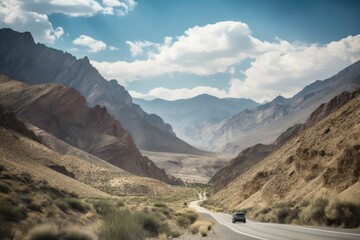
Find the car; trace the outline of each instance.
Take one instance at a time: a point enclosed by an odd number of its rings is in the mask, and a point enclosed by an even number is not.
[[[237,212],[233,214],[232,219],[232,223],[234,223],[238,221],[246,223],[246,218],[245,213],[239,212]]]

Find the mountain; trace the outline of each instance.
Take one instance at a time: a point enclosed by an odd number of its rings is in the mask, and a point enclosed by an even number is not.
[[[134,102],[138,104],[147,112],[156,114],[162,117],[165,121],[170,123],[173,127],[176,134],[182,139],[198,147],[206,147],[198,145],[198,140],[201,135],[201,131],[204,126],[218,122],[223,119],[231,116],[246,109],[251,109],[257,107],[259,104],[249,99],[244,99],[228,98],[220,99],[216,97],[205,94],[188,99],[185,99],[170,101],[159,99],[155,99],[150,101],[139,99],[134,99]]]
[[[127,91],[114,80],[106,81],[90,63],[87,57],[78,60],[73,56],[65,52],[47,47],[39,43],[35,44],[33,38],[29,32],[21,33],[5,28],[0,30],[0,45],[2,46],[0,50],[0,73],[7,75],[14,79],[20,80],[30,84],[51,83],[59,83],[76,89],[84,96],[89,105],[93,107],[97,105],[105,107],[132,135],[137,146],[142,149],[154,151],[183,152],[181,153],[198,153],[200,151],[176,137],[169,124],[165,124],[159,116],[145,113],[139,106],[133,103],[131,98]]]
[[[75,89],[58,84],[51,84],[29,85],[25,83],[12,80],[4,76],[0,76],[0,102],[7,111],[12,111],[21,119],[40,128],[71,145],[87,152],[120,168],[137,175],[154,178],[169,183],[180,183],[179,179],[170,178],[163,169],[159,169],[153,162],[146,157],[143,157],[135,145],[130,134],[108,113],[105,107],[96,106],[92,108],[88,107],[85,98],[78,93]]]
[[[284,131],[288,128],[298,123],[304,123],[309,115],[321,104],[327,102],[335,96],[344,91],[352,91],[360,86],[360,61],[359,61],[341,71],[336,75],[328,79],[321,81],[317,81],[307,86],[297,94],[291,98],[287,99],[280,96],[269,102],[251,110],[245,110],[233,116],[214,124],[209,125],[202,129],[202,135],[199,139],[201,145],[212,147],[216,151],[221,151],[235,153],[258,143],[267,144],[272,142]]]
[[[224,169],[212,181],[217,189],[211,199],[229,208],[250,207],[256,204],[260,206],[270,206],[278,202],[311,200],[313,197],[354,194],[360,194],[360,162],[359,153],[360,147],[359,143],[360,135],[360,88],[353,92],[343,92],[327,103],[320,106],[313,112],[304,124],[295,126],[287,130],[277,141],[281,146],[274,150],[269,146],[270,153],[262,159],[252,164],[251,155],[247,152],[256,151],[257,146],[244,151]],[[260,152],[264,152],[265,147],[261,146]],[[237,168],[237,172],[233,168]]]

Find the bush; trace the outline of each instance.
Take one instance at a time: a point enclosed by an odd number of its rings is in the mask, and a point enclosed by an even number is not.
[[[112,207],[107,201],[101,200],[99,201],[97,201],[93,203],[94,208],[98,214],[105,215],[111,212],[112,211]]]
[[[96,240],[97,238],[93,233],[84,229],[82,229],[77,226],[72,226],[74,227],[69,227],[64,229],[62,232],[63,238],[60,239],[69,240]]]
[[[143,235],[142,229],[141,225],[137,222],[135,217],[130,211],[126,210],[119,210],[110,213],[106,215],[100,229],[100,234],[103,240],[133,240],[142,239]]]
[[[6,194],[10,192],[11,191],[10,187],[6,184],[4,183],[0,183],[0,192],[2,193],[6,193]]]
[[[86,213],[89,209],[90,211],[90,206],[86,203],[78,199],[74,198],[66,198],[65,201],[70,208],[75,211],[81,212],[82,213]]]
[[[156,207],[163,208],[168,206],[164,203],[160,202],[157,202],[153,204],[155,208]]]
[[[67,213],[69,208],[69,205],[62,199],[60,199],[55,202],[55,203],[57,207],[65,213]]]
[[[20,209],[19,207],[15,207],[7,203],[0,203],[0,219],[2,219],[6,221],[18,222],[25,218],[26,217],[26,213],[24,209]]]
[[[323,225],[327,225],[328,221],[325,214],[325,208],[328,204],[329,202],[327,199],[323,198],[318,198],[313,201],[301,212],[300,217],[300,221],[305,224],[310,225],[308,224]]]
[[[336,199],[336,200],[332,201],[325,209],[325,214],[326,216],[329,220],[329,225],[340,226],[342,226],[348,228],[356,228],[360,226],[360,202],[342,201]]]
[[[122,201],[117,201],[116,206],[119,207],[124,207],[125,205],[126,204]]]
[[[154,215],[146,213],[140,212],[135,215],[136,217],[136,219],[140,224],[144,230],[145,230],[151,234],[151,236],[156,236],[160,233],[161,227],[161,223]]]
[[[208,227],[203,225],[199,227],[200,234],[204,237],[208,236],[207,235],[208,229]]]
[[[77,226],[68,227],[63,229],[61,229],[57,226],[53,224],[45,224],[37,226],[30,231],[27,237],[28,240],[93,240],[97,239],[95,235],[92,233],[86,230],[82,229]]]
[[[42,212],[41,206],[35,203],[32,203],[28,204],[27,208],[33,211],[40,212]]]
[[[6,223],[2,223],[0,226],[0,240],[10,240],[14,239],[15,235],[15,233],[11,224]]]
[[[198,216],[195,212],[187,212],[177,217],[176,220],[179,226],[184,227],[188,226],[188,225],[192,224],[197,220]]]
[[[164,233],[162,233],[158,235],[158,240],[168,240],[168,238],[166,234]]]
[[[60,233],[59,229],[56,225],[52,224],[43,224],[45,225],[41,225],[37,226],[31,230],[30,231],[27,237],[28,240],[56,240],[60,239]]]

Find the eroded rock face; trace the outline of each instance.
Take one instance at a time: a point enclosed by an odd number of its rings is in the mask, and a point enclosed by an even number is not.
[[[135,143],[139,148],[151,151],[175,152],[190,153],[196,153],[200,151],[181,140],[176,137],[170,125],[165,123],[160,117],[151,116],[145,112],[137,105],[133,103],[131,97],[124,87],[118,84],[116,80],[108,81],[102,77],[96,69],[92,66],[87,57],[78,60],[70,54],[56,49],[49,48],[42,44],[36,44],[29,32],[21,33],[8,29],[0,29],[0,45],[2,46],[0,50],[0,73],[7,75],[14,79],[26,82],[31,84],[50,83],[59,83],[76,89],[84,96],[88,104],[93,107],[97,105],[105,107],[122,125],[127,130],[132,134]]]
[[[111,116],[107,111],[105,107],[96,106],[92,108],[87,106],[85,98],[78,93],[75,89],[56,84],[50,84],[30,85],[20,82],[11,80],[3,75],[0,79],[0,102],[5,108],[15,112],[18,117],[24,121],[32,124],[46,131],[73,146],[83,150],[112,164],[137,175],[155,178],[168,183],[180,183],[180,181],[168,176],[163,169],[159,169],[153,162],[146,157],[143,157],[135,145],[130,133],[125,130],[118,121]]]

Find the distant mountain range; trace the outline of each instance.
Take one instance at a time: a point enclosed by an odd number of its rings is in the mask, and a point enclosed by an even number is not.
[[[59,83],[77,89],[81,95],[85,96],[87,103],[92,107],[97,105],[104,106],[132,135],[137,146],[142,149],[153,151],[160,151],[190,153],[199,153],[202,152],[176,137],[170,125],[165,123],[159,116],[152,114],[148,114],[142,110],[139,106],[133,103],[131,97],[125,89],[114,80],[106,81],[90,63],[87,57],[78,60],[73,56],[68,53],[50,48],[40,43],[35,44],[33,38],[29,32],[21,33],[5,28],[0,30],[0,74],[4,74],[14,79],[26,82],[30,84],[51,83]]]
[[[224,119],[234,115],[246,109],[252,109],[260,105],[252,100],[248,99],[226,98],[221,99],[207,94],[203,94],[192,98],[172,101],[169,101],[161,99],[156,99],[149,101],[141,99],[134,99],[133,101],[138,104],[147,112],[156,114],[162,117],[165,121],[170,123],[174,129],[175,133],[182,139],[197,147],[203,147],[197,144],[200,142],[198,141],[202,134],[201,132],[204,127],[210,124],[214,124]]]
[[[202,131],[202,135],[199,139],[200,144],[216,151],[221,151],[231,153],[236,153],[246,148],[259,143],[267,144],[273,142],[283,131],[297,123],[304,123],[309,116],[320,104],[328,102],[330,99],[344,91],[352,91],[360,86],[360,61],[359,61],[341,71],[336,75],[328,79],[321,81],[319,80],[307,86],[297,94],[291,98],[287,99],[280,96],[268,103],[262,105],[250,110],[245,110],[235,115],[217,123],[207,125]]]

